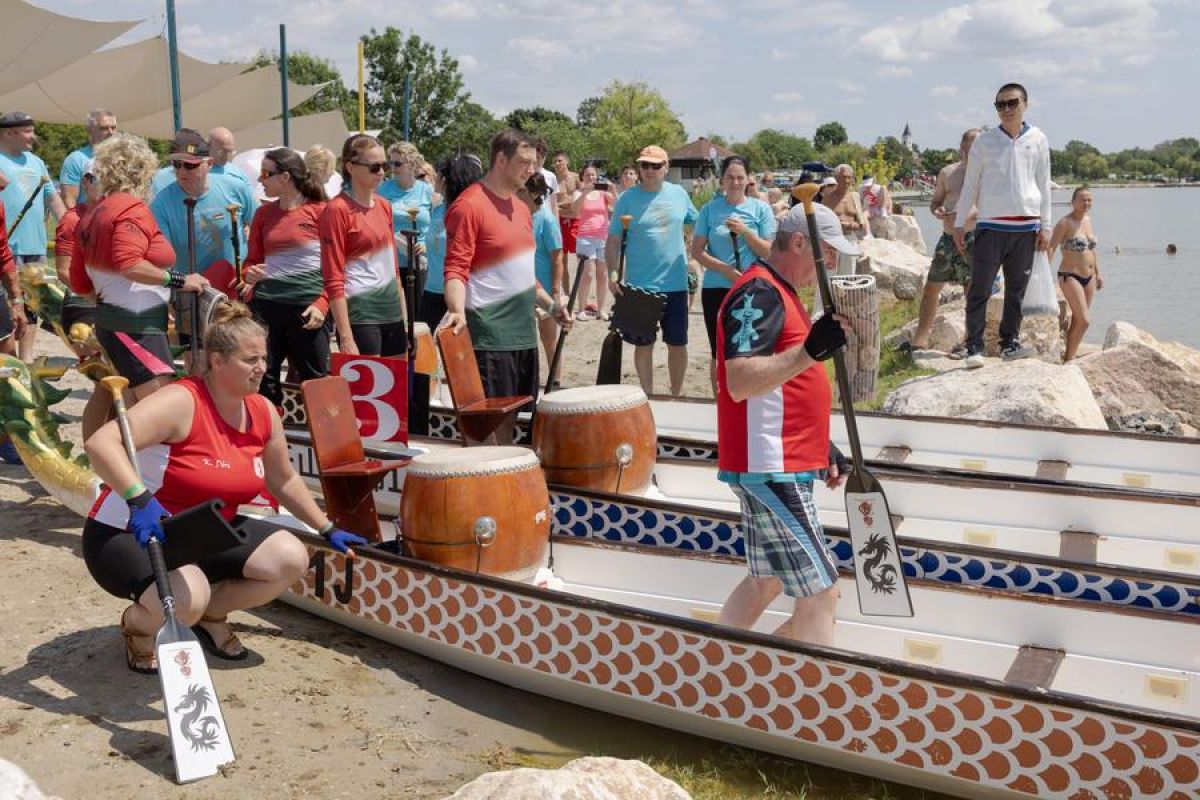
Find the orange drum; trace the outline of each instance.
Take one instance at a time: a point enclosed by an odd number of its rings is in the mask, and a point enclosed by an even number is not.
[[[543,395],[537,406],[533,432],[534,448],[541,458],[547,482],[597,491],[620,493],[639,493],[650,485],[656,461],[656,427],[646,395],[639,387],[628,385],[600,385],[562,390]]]
[[[423,322],[414,322],[415,354],[414,372],[436,377],[438,370],[437,355],[433,337],[428,325]]]
[[[400,510],[405,553],[409,556],[455,568],[516,580],[530,580],[547,561],[551,519],[548,489],[537,457],[527,448],[482,446],[437,452],[414,458],[406,470]]]

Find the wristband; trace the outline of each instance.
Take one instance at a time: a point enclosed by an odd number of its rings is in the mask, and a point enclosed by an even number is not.
[[[146,491],[146,487],[139,481],[120,494],[123,499],[127,501]]]
[[[181,273],[167,271],[165,274],[164,286],[178,291],[184,287],[186,276]]]
[[[329,534],[337,527],[333,521],[328,521],[318,529],[318,535],[324,538],[328,538]]]
[[[143,488],[140,493],[126,500],[129,507],[134,508],[144,508],[153,499],[153,495],[147,490]]]

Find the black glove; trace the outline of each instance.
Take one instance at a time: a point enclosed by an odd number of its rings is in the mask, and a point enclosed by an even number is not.
[[[803,346],[807,354],[815,361],[823,361],[833,356],[847,344],[846,336],[840,324],[835,318],[832,311],[829,311],[814,322],[806,339]]]
[[[849,472],[851,468],[851,464],[839,448],[831,440],[829,448],[829,457],[828,461],[829,465],[837,467],[838,474],[845,477]]]

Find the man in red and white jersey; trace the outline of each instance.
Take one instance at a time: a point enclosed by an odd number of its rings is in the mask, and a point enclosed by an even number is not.
[[[814,284],[815,266],[804,208],[798,205],[781,218],[768,261],[756,260],[734,283],[720,309],[717,324],[717,400],[720,479],[728,483],[741,502],[749,574],[732,593],[718,619],[723,624],[749,628],[781,591],[795,600],[792,616],[775,631],[777,635],[820,644],[832,644],[837,572],[812,500],[813,482],[822,477],[834,489],[844,480],[845,460],[828,439],[832,389],[822,364],[846,342],[839,320],[828,313],[813,322],[797,297],[796,288]],[[837,254],[858,255],[858,248],[846,238],[836,213],[819,204],[814,209],[827,263],[836,263]]]

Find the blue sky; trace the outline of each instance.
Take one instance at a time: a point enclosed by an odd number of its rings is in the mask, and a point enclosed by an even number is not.
[[[1080,138],[1107,151],[1200,134],[1200,108],[1193,82],[1200,69],[1200,0],[970,0],[960,3],[817,0],[491,0],[176,0],[181,47],[192,56],[212,60],[241,58],[277,45],[278,23],[288,23],[289,49],[305,49],[331,60],[353,81],[356,37],[370,28],[391,25],[415,32],[459,58],[472,98],[498,114],[522,106],[545,105],[573,115],[578,102],[614,79],[643,80],[659,89],[684,121],[689,137],[715,132],[736,140],[767,126],[810,137],[819,122],[841,120],[854,140],[867,143],[911,125],[918,146],[954,147],[963,128],[996,120],[990,104],[997,86],[1011,79],[1026,83],[1032,98],[1028,119],[1045,129],[1055,147]],[[164,0],[32,0],[51,11],[96,19],[146,19],[134,39],[164,30]]]

